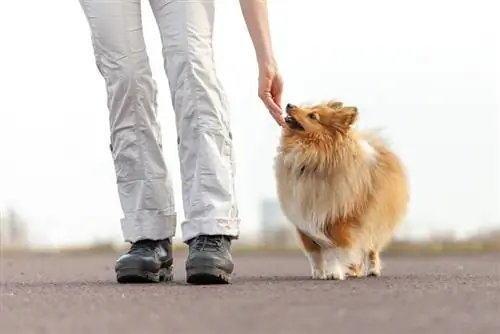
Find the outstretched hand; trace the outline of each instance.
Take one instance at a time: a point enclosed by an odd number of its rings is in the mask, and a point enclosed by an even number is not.
[[[258,95],[278,125],[283,126],[286,124],[282,115],[281,102],[283,87],[283,80],[276,66],[274,65],[265,66],[259,67],[259,80]]]

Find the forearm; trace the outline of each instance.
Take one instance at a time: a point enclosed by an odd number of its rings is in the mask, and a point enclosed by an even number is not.
[[[267,4],[267,0],[240,0],[240,5],[245,22],[254,47],[259,67],[269,65],[275,63],[270,34]]]

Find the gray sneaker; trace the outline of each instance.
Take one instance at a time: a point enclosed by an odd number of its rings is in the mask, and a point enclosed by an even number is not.
[[[163,281],[171,281],[173,278],[173,265],[172,244],[170,239],[160,240],[161,241],[149,240],[143,240],[133,243],[129,251],[123,255],[116,261],[115,268],[116,275],[118,283],[155,283]]]
[[[187,242],[189,249],[189,254],[186,263],[187,282],[190,284],[229,284],[234,267],[231,254],[231,238],[226,236],[218,235],[208,236],[210,235],[203,235],[192,239]]]

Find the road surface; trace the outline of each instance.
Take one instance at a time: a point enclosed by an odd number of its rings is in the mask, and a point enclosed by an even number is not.
[[[207,334],[311,333],[430,334],[496,334],[500,333],[500,254],[427,257],[385,257],[384,277],[346,280],[342,282],[328,281],[313,281],[308,278],[309,271],[306,260],[300,253],[279,255],[275,254],[235,254],[236,271],[232,285],[225,286],[189,286],[185,284],[183,267],[186,254],[178,254],[175,260],[175,282],[158,285],[117,285],[114,280],[113,265],[117,254],[97,255],[3,255],[1,265],[0,333],[11,334],[43,333],[52,334],[105,334],[109,333],[188,334],[194,333]]]

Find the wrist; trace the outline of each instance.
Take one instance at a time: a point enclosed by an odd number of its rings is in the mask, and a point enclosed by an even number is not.
[[[277,67],[277,64],[275,59],[273,55],[269,54],[265,54],[267,55],[257,55],[257,59],[258,67],[260,71],[264,70],[273,69]]]

